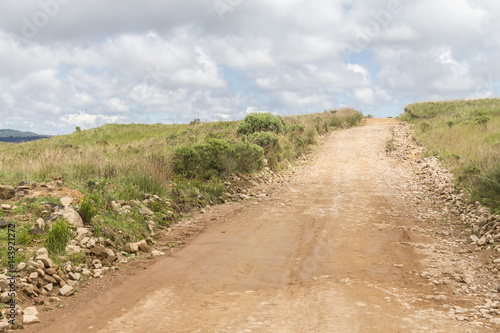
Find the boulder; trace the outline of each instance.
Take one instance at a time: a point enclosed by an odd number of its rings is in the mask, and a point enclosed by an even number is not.
[[[15,190],[12,186],[8,185],[0,185],[0,200],[8,200],[14,197],[15,195]]]

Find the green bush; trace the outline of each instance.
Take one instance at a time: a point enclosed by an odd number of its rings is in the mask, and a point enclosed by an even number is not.
[[[67,220],[62,218],[55,222],[45,236],[45,246],[50,254],[55,255],[59,255],[65,253],[66,246],[71,238],[72,231],[70,226]]]
[[[239,126],[236,132],[240,135],[248,135],[257,132],[271,132],[280,133],[284,131],[285,125],[282,119],[269,113],[253,113],[245,117],[245,118]]]
[[[289,133],[295,132],[299,133],[303,133],[305,131],[305,127],[304,125],[294,124],[286,128],[286,132]]]
[[[346,123],[347,127],[352,127],[358,125],[359,125],[363,118],[363,116],[361,113],[357,112],[355,113],[354,113],[345,120],[345,125]]]
[[[425,133],[426,132],[430,130],[431,129],[431,125],[427,122],[423,122],[420,124],[420,128],[421,132]]]
[[[219,177],[223,177],[236,172],[249,172],[260,169],[264,152],[261,147],[251,144],[248,142],[244,143],[230,144],[221,139],[208,138],[204,143],[181,147],[175,150],[173,161],[173,170],[175,174],[183,175],[188,178],[210,179]]]
[[[92,201],[88,196],[84,196],[80,208],[79,213],[82,218],[83,222],[90,223],[93,217],[97,214],[97,210],[94,203]]]
[[[236,166],[233,171],[246,173],[250,173],[258,170],[263,167],[263,163],[264,149],[257,145],[247,142],[245,143],[241,142],[232,146],[232,156],[236,162]]]
[[[278,137],[276,134],[269,132],[257,132],[259,133],[255,133],[248,136],[248,141],[253,144],[255,144],[263,148],[266,155],[271,151],[280,149],[280,142]]]

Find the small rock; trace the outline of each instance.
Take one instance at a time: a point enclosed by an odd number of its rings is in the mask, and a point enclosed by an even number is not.
[[[15,190],[12,186],[8,185],[0,185],[0,200],[8,200],[14,197],[15,195]]]
[[[138,243],[139,249],[141,251],[145,253],[150,253],[152,249],[151,248],[144,239]]]
[[[475,235],[472,235],[471,234],[470,239],[472,243],[478,243],[476,242],[480,239]]]
[[[31,315],[23,315],[23,325],[29,325],[31,324],[40,323],[40,321],[38,317]]]
[[[81,276],[81,274],[79,273],[74,273],[70,272],[68,275],[68,276],[71,280],[75,280],[76,281],[80,280]]]
[[[107,258],[109,254],[106,248],[100,245],[97,245],[90,250],[90,254],[94,255],[99,258],[103,259]]]
[[[55,296],[51,297],[50,296],[49,302],[61,302],[61,299]]]
[[[36,258],[37,261],[41,261],[46,268],[49,268],[54,265],[53,264],[52,260],[47,256],[49,255],[38,255]]]
[[[74,294],[75,293],[75,289],[72,287],[68,285],[66,285],[60,289],[59,292],[62,296],[70,296]]]
[[[46,291],[51,292],[53,289],[53,285],[54,284],[50,283],[46,285],[45,284],[44,288]]]
[[[11,210],[12,208],[12,206],[8,204],[1,204],[0,206],[2,210]]]
[[[73,199],[68,197],[64,197],[60,199],[61,203],[65,208],[70,206],[72,204],[73,200]]]
[[[82,270],[82,275],[86,277],[88,277],[92,275],[92,272],[89,270],[85,268],[83,269]]]
[[[39,218],[36,222],[36,223],[38,227],[38,229],[43,230],[45,230],[46,226],[46,224],[44,220],[45,219]]]
[[[81,252],[84,250],[80,247],[75,245],[68,245],[67,244],[66,249],[67,254],[71,254]]]
[[[57,284],[58,283],[56,279],[53,277],[49,275],[46,275],[42,278],[49,283]]]
[[[38,256],[44,256],[44,255],[48,256],[48,250],[45,248],[43,247],[39,249],[34,253]]]
[[[158,250],[155,250],[151,251],[151,257],[153,257],[164,256],[165,254],[165,253]]]
[[[154,215],[153,211],[152,211],[148,208],[144,206],[142,206],[139,210],[139,214],[147,216],[152,216]]]
[[[36,308],[37,307],[32,306],[31,307],[27,307],[23,310],[23,314],[26,315],[38,316],[39,314],[39,313]]]
[[[0,303],[7,303],[11,301],[13,296],[8,290],[0,295]]]
[[[129,253],[137,253],[139,250],[139,245],[136,243],[127,243],[124,250]]]
[[[18,272],[24,270],[26,267],[26,263],[22,262],[20,262],[17,268],[17,270]]]

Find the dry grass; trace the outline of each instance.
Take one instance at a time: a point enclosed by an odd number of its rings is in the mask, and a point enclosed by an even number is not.
[[[151,183],[141,185],[145,187],[154,185],[166,187],[173,177],[171,161],[175,149],[180,146],[203,142],[207,137],[218,137],[228,141],[238,141],[242,139],[235,133],[240,121],[230,122],[198,123],[189,125],[145,125],[141,124],[125,125],[106,125],[98,128],[38,141],[19,144],[0,144],[0,183],[8,183],[15,185],[22,180],[37,181],[49,181],[62,176],[66,182],[75,185],[81,184],[90,180],[95,181],[103,180],[120,183],[129,181]],[[304,127],[300,137],[309,143],[313,143],[315,136],[332,129],[332,125],[345,126],[356,125],[351,119],[358,113],[351,109],[343,109],[338,111],[296,116],[282,117],[287,126],[297,125]],[[307,150],[296,145],[289,133],[285,133],[279,136],[285,148],[284,157],[291,162]],[[275,166],[278,170],[285,163]]]
[[[405,113],[399,118],[416,124],[416,137],[426,145],[426,154],[439,156],[447,167],[451,169],[457,178],[459,185],[471,190],[472,200],[481,200],[486,204],[496,208],[500,207],[499,179],[500,173],[500,99],[483,99],[485,100],[439,102],[435,103],[419,103],[410,105],[405,108]]]

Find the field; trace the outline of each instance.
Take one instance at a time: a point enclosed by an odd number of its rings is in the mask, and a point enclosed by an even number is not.
[[[442,161],[455,175],[457,184],[461,188],[469,190],[471,200],[479,201],[498,211],[500,207],[500,99],[462,100],[439,102],[419,103],[408,105],[404,112],[399,119],[416,124],[415,133],[418,140],[425,144],[427,156],[438,156]]]

